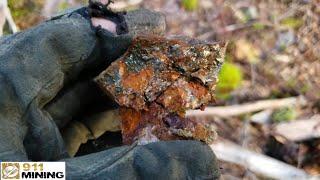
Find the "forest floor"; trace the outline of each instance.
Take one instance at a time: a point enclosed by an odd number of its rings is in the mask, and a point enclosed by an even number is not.
[[[167,35],[180,34],[197,38],[206,41],[230,41],[226,60],[228,64],[234,65],[240,69],[240,76],[232,67],[224,69],[226,74],[221,75],[223,87],[218,85],[216,105],[221,105],[225,106],[237,104],[250,103],[258,100],[302,96],[306,98],[306,103],[301,106],[289,107],[272,110],[268,116],[268,122],[255,123],[250,120],[256,111],[228,118],[220,118],[215,116],[197,117],[199,119],[216,125],[219,136],[252,151],[267,155],[303,169],[310,174],[320,175],[320,140],[316,138],[307,138],[301,141],[296,141],[280,138],[273,133],[273,128],[280,123],[305,119],[319,119],[320,105],[320,1],[269,0],[265,1],[245,0],[241,1],[233,0],[222,1],[200,0],[197,10],[189,11],[182,7],[182,2],[175,0],[143,1],[143,7],[160,11],[166,15],[168,28]],[[225,162],[221,162],[222,173],[231,175],[235,178],[246,179],[254,179],[259,178],[247,168]],[[320,128],[317,129],[319,135]],[[237,83],[238,78],[241,82]]]

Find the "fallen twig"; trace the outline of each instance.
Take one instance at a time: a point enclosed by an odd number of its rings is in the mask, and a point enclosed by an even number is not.
[[[1,0],[0,3],[0,36],[4,35],[3,34],[3,29],[6,21],[7,21],[10,28],[13,33],[15,33],[19,30],[14,21],[10,10],[8,6],[8,4],[7,0]]]
[[[298,120],[284,123],[277,124],[273,129],[273,133],[275,136],[279,135],[291,141],[301,141],[310,139],[315,138],[320,138],[320,117],[316,117],[316,118],[302,120]]]
[[[198,110],[193,110],[187,111],[187,116],[209,116],[207,115],[222,117],[227,117],[240,115],[248,113],[260,111],[266,109],[274,109],[283,107],[294,106],[302,106],[306,105],[306,101],[304,97],[302,96],[298,96],[300,97],[295,97],[280,99],[268,100],[264,100],[258,101],[251,103],[237,105],[227,106],[207,107],[204,111]]]
[[[276,179],[296,179],[300,180],[309,179],[318,179],[311,176],[302,170],[287,164],[280,161],[267,156],[250,151],[230,142],[222,141],[218,141],[210,146],[215,153],[218,159],[224,161],[240,165],[245,167],[257,174],[263,175],[263,176]]]
[[[142,3],[142,0],[126,0],[124,1],[116,1],[112,4],[110,4],[110,8],[114,10],[121,11],[121,10],[125,10],[125,9],[137,6]]]
[[[265,110],[264,110],[252,115],[250,118],[250,121],[258,124],[267,124],[271,122],[271,118],[273,111],[271,109],[267,109]]]

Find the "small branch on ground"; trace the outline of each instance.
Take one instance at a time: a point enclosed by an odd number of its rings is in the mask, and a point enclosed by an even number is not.
[[[236,164],[243,166],[247,168],[251,171],[257,174],[262,175],[266,177],[277,179],[308,179],[317,178],[311,176],[302,170],[280,161],[267,156],[250,151],[230,142],[220,140],[210,146],[217,156],[218,159],[224,161]]]
[[[142,3],[144,1],[140,0],[127,0],[123,1],[116,1],[112,4],[110,4],[110,8],[113,10],[117,11],[121,11],[125,10],[129,8],[135,7]]]
[[[267,109],[274,109],[283,107],[296,106],[304,106],[306,105],[306,101],[304,97],[302,96],[298,96],[300,97],[295,97],[279,99],[269,100],[263,100],[250,103],[237,105],[227,106],[207,107],[204,111],[198,110],[193,110],[187,111],[187,116],[212,116],[225,117],[223,118],[234,116],[255,112]]]
[[[288,140],[293,141],[302,141],[311,139],[316,138],[320,138],[320,117],[319,117],[314,118],[301,120],[297,120],[289,122],[277,124],[273,129],[273,135],[276,136],[280,136],[284,137]]]

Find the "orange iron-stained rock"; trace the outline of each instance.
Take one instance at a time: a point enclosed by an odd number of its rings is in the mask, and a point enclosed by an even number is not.
[[[162,37],[148,36],[141,36],[134,39],[131,46],[124,55],[114,62],[103,72],[98,76],[95,80],[104,91],[108,94],[121,106],[120,113],[122,121],[122,130],[123,140],[125,144],[130,144],[136,141],[143,144],[160,140],[191,139],[200,140],[210,144],[215,136],[215,131],[209,127],[202,124],[194,120],[184,117],[186,110],[191,109],[201,109],[206,105],[214,100],[214,88],[217,81],[217,75],[223,62],[225,45],[215,44],[208,44],[194,43],[177,39],[167,39]]]

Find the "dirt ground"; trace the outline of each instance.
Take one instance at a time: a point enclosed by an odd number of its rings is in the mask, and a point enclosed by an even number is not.
[[[166,14],[168,27],[167,34],[180,34],[193,37],[207,41],[229,41],[230,45],[227,54],[227,60],[237,65],[243,73],[243,82],[236,88],[230,92],[231,96],[226,99],[218,99],[216,104],[226,105],[250,102],[255,100],[279,98],[302,95],[307,98],[307,106],[294,110],[298,112],[295,119],[307,119],[319,113],[320,83],[320,55],[319,51],[320,45],[320,1],[269,0],[265,1],[253,0],[238,1],[234,0],[222,1],[201,0],[197,10],[188,11],[181,7],[181,1],[172,0],[143,1],[143,7],[157,10]],[[252,114],[248,114],[243,117],[235,117],[228,119],[219,119],[212,117],[206,117],[205,122],[210,122],[216,125],[220,136],[243,146],[253,151],[266,154],[285,162],[301,168],[314,175],[320,174],[320,147],[319,140],[310,140],[303,142],[289,142],[281,143],[268,133],[269,127],[277,123],[272,123],[267,126],[248,124],[246,120]],[[221,163],[223,174],[246,179],[255,179],[259,177],[244,168],[225,162]]]

